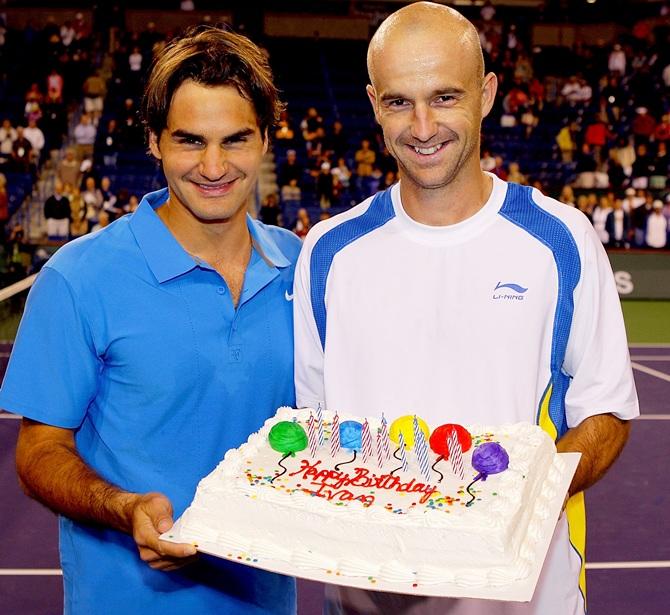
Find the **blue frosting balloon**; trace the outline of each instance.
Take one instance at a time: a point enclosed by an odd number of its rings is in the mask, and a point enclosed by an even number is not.
[[[342,448],[344,448],[356,451],[360,451],[362,447],[362,424],[356,421],[350,420],[340,423],[340,444]]]
[[[509,457],[506,451],[500,444],[493,442],[487,442],[476,447],[473,453],[471,462],[473,467],[481,474],[481,479],[485,480],[488,475],[502,472],[508,468],[509,462]]]

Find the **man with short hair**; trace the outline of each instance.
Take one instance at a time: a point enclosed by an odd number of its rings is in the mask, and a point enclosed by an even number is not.
[[[194,545],[168,543],[159,539],[192,500],[199,479],[213,470],[226,451],[243,443],[280,406],[294,404],[290,291],[300,240],[288,231],[252,220],[246,212],[268,144],[268,133],[282,109],[267,61],[259,48],[245,37],[215,28],[205,28],[173,41],[156,61],[148,81],[143,108],[151,152],[160,161],[169,187],[146,195],[135,213],[62,247],[44,266],[30,294],[0,395],[0,406],[24,416],[17,445],[17,469],[25,491],[59,514],[61,559],[67,614],[292,614],[295,610],[295,586],[291,578],[202,555],[197,559]]]
[[[481,123],[496,99],[496,75],[485,72],[480,42],[475,27],[451,7],[421,1],[402,8],[385,20],[371,40],[368,53],[368,95],[388,149],[398,162],[400,182],[346,212],[315,226],[307,236],[299,262],[295,285],[296,389],[298,406],[316,407],[319,402],[342,413],[365,416],[374,408],[390,419],[413,413],[435,426],[448,422],[470,424],[537,423],[555,439],[560,452],[577,451],[583,454],[569,491],[571,497],[559,521],[532,602],[525,603],[409,596],[326,585],[328,614],[479,615],[584,615],[584,490],[600,478],[619,454],[626,440],[631,419],[639,413],[620,306],[609,261],[591,225],[581,212],[551,199],[531,187],[510,183],[482,171],[479,165]]]

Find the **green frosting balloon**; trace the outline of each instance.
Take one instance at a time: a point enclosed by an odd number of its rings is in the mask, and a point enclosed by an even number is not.
[[[274,425],[271,429],[268,436],[269,443],[272,449],[284,454],[290,453],[292,455],[307,448],[308,444],[308,439],[305,431],[302,426],[295,422],[287,421],[281,421]]]

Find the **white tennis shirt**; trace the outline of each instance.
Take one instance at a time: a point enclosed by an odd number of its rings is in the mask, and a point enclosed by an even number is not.
[[[404,213],[398,184],[351,209],[315,226],[305,240],[295,277],[295,376],[298,407],[313,406],[322,401],[328,409],[365,416],[417,414],[433,428],[446,422],[496,424],[520,421],[541,424],[555,439],[590,415],[609,412],[627,420],[639,414],[620,304],[608,258],[591,224],[579,211],[547,197],[534,189],[506,183],[493,176],[493,189],[487,202],[473,217],[452,226],[434,227],[419,224]],[[539,584],[555,585],[557,573],[563,577],[559,593],[535,591],[539,606],[502,604],[498,612],[487,600],[485,609],[465,606],[479,601],[460,601],[459,610],[435,611],[452,613],[536,613],[540,615],[584,613],[577,581],[582,562],[574,549],[567,548],[567,522],[561,519]],[[547,568],[556,566],[554,574],[545,574]],[[432,612],[422,603],[421,613]]]

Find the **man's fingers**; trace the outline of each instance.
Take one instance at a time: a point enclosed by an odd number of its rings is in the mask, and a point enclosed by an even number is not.
[[[177,560],[169,559],[160,559],[148,563],[152,569],[167,572],[176,570],[195,562],[198,558],[198,556],[192,556],[192,557],[176,559]]]
[[[163,541],[157,541],[160,551],[146,546],[139,547],[140,558],[145,562],[150,563],[162,560],[168,560],[172,559],[181,560],[191,559],[197,556],[197,550],[193,545],[185,543],[180,544],[170,543]]]

